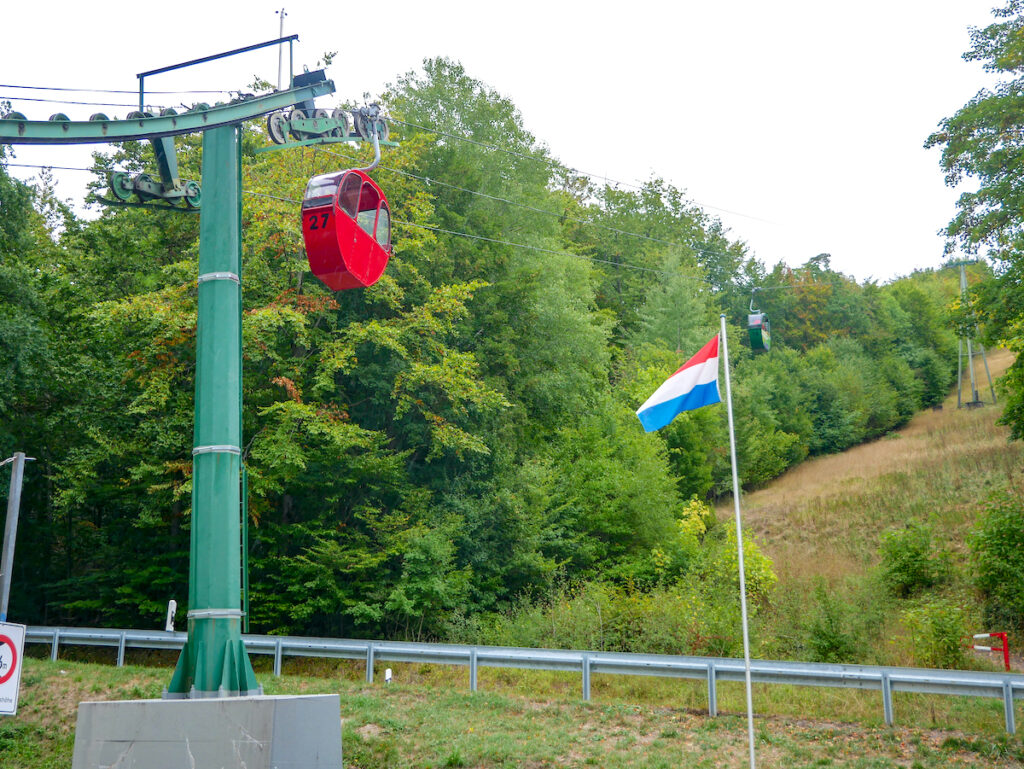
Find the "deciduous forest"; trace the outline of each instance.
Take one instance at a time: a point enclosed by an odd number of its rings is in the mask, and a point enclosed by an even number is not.
[[[497,638],[510,617],[555,595],[628,595],[641,621],[656,629],[658,611],[696,617],[689,639],[649,643],[650,651],[734,653],[736,543],[708,506],[731,490],[725,406],[686,413],[657,433],[645,433],[633,412],[661,382],[717,332],[720,312],[728,321],[741,484],[752,491],[805,460],[880,438],[945,398],[957,374],[957,324],[985,322],[989,341],[1020,350],[1020,213],[1002,179],[992,179],[993,198],[966,199],[949,235],[969,242],[997,244],[995,272],[983,262],[970,266],[971,302],[959,301],[959,269],[938,266],[888,283],[859,282],[832,269],[828,253],[799,255],[800,267],[763,264],[682,190],[656,177],[637,187],[600,183],[566,167],[524,125],[515,105],[448,59],[437,59],[398,79],[382,98],[397,142],[374,174],[393,206],[395,252],[382,280],[368,289],[331,292],[308,272],[298,217],[299,200],[310,176],[365,163],[366,154],[338,145],[255,154],[270,141],[257,123],[245,130],[243,243],[244,462],[248,470],[248,532],[252,632],[420,639]],[[28,623],[160,628],[168,599],[187,609],[198,216],[115,207],[84,218],[55,196],[45,171],[32,186],[10,178],[0,160],[0,451],[32,455],[24,490],[10,617]],[[952,177],[986,168],[982,148],[959,138],[968,121],[994,120],[981,96],[932,136]],[[107,170],[152,170],[149,145],[127,143],[96,154],[93,207]],[[775,578],[772,563],[750,542],[747,585],[756,606],[767,603]],[[1021,57],[1001,59],[1021,38],[997,31],[979,31],[976,53],[1017,74]],[[771,353],[753,353],[746,342],[746,317],[752,302],[772,319]],[[1007,420],[1021,437],[1024,386],[1018,363],[1010,372]],[[182,177],[199,178],[199,139],[177,140]],[[987,99],[1020,99],[1018,80]]]

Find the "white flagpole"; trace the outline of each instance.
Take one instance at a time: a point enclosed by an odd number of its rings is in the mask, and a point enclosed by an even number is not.
[[[743,640],[749,749],[750,769],[756,769],[750,659],[749,646],[748,618],[745,587],[745,572],[740,503],[740,490],[738,478],[734,423],[731,390],[731,382],[726,331],[726,317],[724,313],[720,315],[722,351],[724,363],[731,459],[735,515]]]

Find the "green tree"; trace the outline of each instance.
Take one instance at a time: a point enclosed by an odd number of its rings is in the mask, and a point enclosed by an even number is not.
[[[965,60],[981,62],[985,71],[999,77],[996,85],[982,90],[951,117],[942,120],[937,131],[927,138],[925,147],[942,147],[941,166],[951,187],[970,179],[978,188],[960,193],[956,213],[946,229],[948,253],[958,247],[972,255],[986,249],[995,266],[995,276],[976,289],[976,308],[990,342],[1001,343],[1018,354],[1016,360],[1001,381],[1007,392],[1002,419],[1016,439],[1024,438],[1024,355],[1024,335],[1021,331],[1024,320],[1024,220],[1021,203],[1024,198],[1024,176],[1019,172],[1024,156],[1024,1],[1009,0],[1004,7],[992,10],[996,21],[985,28],[971,28],[972,47],[964,56]]]

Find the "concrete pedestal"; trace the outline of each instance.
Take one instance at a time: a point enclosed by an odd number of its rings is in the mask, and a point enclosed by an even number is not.
[[[81,703],[78,713],[72,769],[226,769],[342,769],[342,754],[339,695],[318,695],[314,696],[268,696],[186,700],[152,700]]]

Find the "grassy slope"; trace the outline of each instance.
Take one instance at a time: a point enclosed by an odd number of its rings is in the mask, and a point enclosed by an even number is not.
[[[872,607],[884,614],[882,637],[864,659],[882,664],[916,665],[913,645],[906,637],[899,615],[910,603],[884,604],[869,576],[878,563],[881,535],[914,520],[932,524],[934,548],[950,553],[954,579],[941,590],[968,609],[969,622],[981,623],[970,587],[971,575],[964,541],[992,491],[1009,487],[1021,490],[1024,444],[1008,442],[1008,429],[994,424],[1002,410],[991,405],[977,409],[958,409],[955,390],[946,400],[942,409],[920,413],[904,428],[884,438],[839,454],[816,458],[797,467],[768,486],[743,496],[744,531],[751,533],[773,561],[780,579],[775,594],[777,616],[769,632],[778,635],[802,624],[815,609],[814,584],[827,584],[831,595],[851,606]],[[998,376],[1013,361],[1010,354],[999,349],[988,357],[993,377]],[[723,520],[732,516],[731,501],[717,511]],[[983,368],[976,362],[978,382],[986,382]],[[1000,629],[976,627],[975,632]],[[769,641],[768,655],[775,651]]]
[[[758,540],[775,563],[783,588],[788,581],[814,576],[834,579],[861,573],[876,562],[880,533],[912,519],[935,522],[937,531],[954,551],[961,550],[963,539],[990,490],[1008,483],[1020,484],[1024,445],[1007,443],[1008,429],[995,425],[999,408],[957,409],[955,391],[947,399],[942,410],[919,413],[905,428],[877,441],[803,463],[763,489],[743,496],[744,527]],[[999,349],[988,357],[993,377],[1000,375],[1012,361],[1011,353]],[[731,515],[731,503],[720,508],[720,517]],[[984,383],[984,372],[978,363],[977,377]]]

